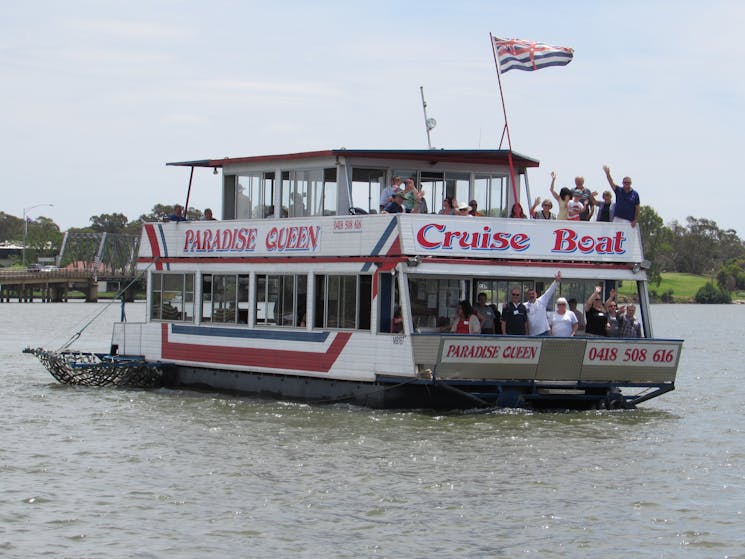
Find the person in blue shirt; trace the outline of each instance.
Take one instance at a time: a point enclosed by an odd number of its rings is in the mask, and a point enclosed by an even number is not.
[[[603,169],[609,184],[615,193],[616,197],[615,210],[613,220],[615,222],[623,221],[630,222],[632,227],[635,227],[638,221],[640,206],[640,200],[638,192],[631,187],[632,182],[630,177],[627,176],[622,179],[622,187],[619,187],[613,180],[611,176],[609,167],[604,164]]]
[[[184,214],[182,205],[176,204],[173,209],[174,209],[173,214],[169,215],[169,221],[185,221],[187,220]]]

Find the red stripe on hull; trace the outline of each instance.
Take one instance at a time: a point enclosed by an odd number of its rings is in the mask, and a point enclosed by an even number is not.
[[[351,337],[351,332],[338,332],[325,353],[281,350],[231,347],[181,343],[169,341],[168,324],[163,323],[162,328],[162,334],[161,355],[163,360],[174,360],[189,361],[207,364],[219,364],[252,367],[291,369],[301,371],[327,373],[334,364]]]

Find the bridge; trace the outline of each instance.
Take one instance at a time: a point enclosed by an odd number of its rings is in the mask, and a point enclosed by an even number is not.
[[[83,293],[87,302],[94,302],[98,300],[99,285],[104,282],[108,284],[116,284],[116,291],[132,283],[136,276],[136,261],[141,236],[105,233],[66,232],[59,253],[55,258],[56,266],[45,266],[40,269],[20,269],[0,270],[0,302],[9,302],[14,299],[23,302],[32,302],[37,298],[44,302],[63,302],[69,300],[69,291],[79,291]],[[125,299],[133,300],[135,289],[129,289],[124,293]]]

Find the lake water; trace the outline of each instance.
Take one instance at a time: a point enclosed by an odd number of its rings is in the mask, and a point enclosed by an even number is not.
[[[745,558],[745,403],[744,370],[745,306],[654,306],[653,317],[657,336],[686,338],[676,390],[635,410],[537,414],[520,411],[445,414],[372,410],[348,406],[314,407],[300,404],[170,390],[136,391],[58,385],[34,357],[20,353],[26,345],[55,349],[90,320],[104,304],[5,304],[0,304],[2,381],[0,448],[0,557],[214,558],[237,557],[378,557],[401,558],[576,557]],[[119,309],[112,305],[83,335],[73,348],[106,351]],[[145,312],[143,303],[128,305],[129,320],[139,320]]]

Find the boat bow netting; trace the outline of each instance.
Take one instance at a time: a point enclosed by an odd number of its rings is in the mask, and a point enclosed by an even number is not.
[[[23,352],[35,355],[56,380],[64,384],[87,386],[112,386],[130,388],[155,388],[163,385],[163,370],[162,366],[139,359],[133,359],[95,353],[65,350],[66,351],[48,351],[41,348],[25,348]]]

